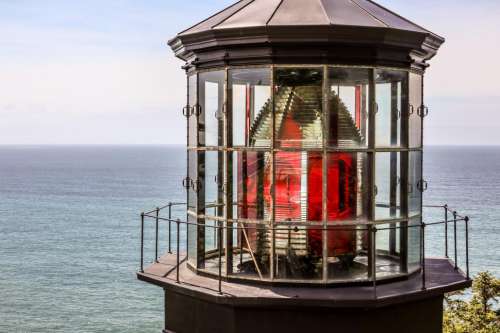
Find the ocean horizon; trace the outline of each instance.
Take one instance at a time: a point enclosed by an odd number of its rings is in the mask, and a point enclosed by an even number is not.
[[[138,281],[135,276],[140,264],[140,212],[164,205],[170,201],[185,201],[185,191],[181,185],[186,173],[185,145],[0,145],[0,332],[159,332],[163,325],[163,290]],[[471,272],[475,274],[487,270],[500,276],[500,254],[498,250],[500,227],[496,221],[500,214],[500,146],[427,146],[424,150],[424,177],[430,186],[424,194],[424,205],[448,205],[471,218],[470,231]],[[442,256],[444,252],[442,226],[427,230],[429,241],[426,256]],[[146,258],[150,263],[153,258],[152,239],[153,225],[149,223],[146,236]],[[424,215],[427,222],[437,221],[443,218],[441,210],[427,210]],[[183,218],[183,209],[175,209],[174,215]],[[163,232],[160,242],[165,250],[166,239]],[[464,266],[463,253],[459,253],[459,262]],[[458,242],[464,243],[461,235]]]

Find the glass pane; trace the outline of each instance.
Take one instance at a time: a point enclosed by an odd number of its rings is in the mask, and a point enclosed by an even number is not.
[[[376,270],[377,278],[386,277],[401,273],[403,272],[403,268],[401,264],[401,260],[400,246],[399,242],[401,238],[401,233],[404,232],[400,227],[402,223],[393,223],[387,224],[377,225],[376,242]]]
[[[198,257],[198,248],[197,244],[198,238],[198,227],[195,225],[198,221],[196,217],[190,214],[189,213],[187,217],[189,225],[187,227],[188,237],[187,242],[188,260],[191,265],[196,268],[198,267],[197,263]]]
[[[278,152],[275,156],[275,219],[277,222],[290,221],[304,221],[307,213],[307,204],[306,200],[307,196],[308,157],[307,152]]]
[[[197,206],[198,196],[195,190],[192,185],[198,178],[198,152],[191,149],[188,153],[188,183],[184,185],[186,185],[188,189],[188,209],[196,214],[197,210]]]
[[[323,114],[322,97],[322,92],[323,72],[321,68],[282,68],[276,69],[275,88],[275,118],[276,144],[281,147],[322,147],[323,134],[322,125]]]
[[[270,192],[271,174],[270,175],[271,168],[270,153],[253,151],[251,152],[238,151],[233,153],[233,200],[235,200],[235,205],[233,205],[233,219],[269,220],[271,200]]]
[[[409,92],[410,96],[409,99],[410,107],[409,114],[410,112],[409,121],[409,148],[422,147],[421,133],[422,135],[422,119],[419,115],[418,109],[423,105],[422,96],[422,76],[414,73],[410,73]]]
[[[211,146],[223,146],[223,113],[225,82],[225,71],[215,71],[213,72],[205,72],[199,74],[199,102],[201,113],[199,117],[199,137],[200,145]]]
[[[322,279],[322,250],[323,244],[321,226],[293,226],[287,223],[281,223],[276,226],[275,235],[275,270],[277,278],[282,279]]]
[[[401,146],[401,124],[402,106],[407,104],[407,99],[405,91],[407,84],[407,72],[388,70],[376,70],[376,106],[376,147],[397,147]]]
[[[201,175],[203,178],[204,184],[203,188],[204,192],[204,196],[205,210],[203,214],[213,216],[223,216],[223,201],[224,203],[223,192],[223,152],[211,151],[199,153],[204,155],[204,167],[200,167],[202,171]]]
[[[328,158],[327,185],[328,189],[327,198],[328,220],[330,222],[342,221],[367,220],[368,203],[366,187],[364,185],[368,182],[367,163],[367,153],[328,153]]]
[[[218,226],[220,222],[217,222],[213,220],[207,219],[205,220],[204,235],[205,239],[204,258],[202,265],[199,265],[206,270],[214,274],[218,274],[219,268],[219,255],[218,246],[219,234],[218,229],[214,226]],[[225,269],[225,260],[224,251],[222,251],[222,259],[221,257],[222,268],[223,272]]]
[[[422,152],[409,152],[409,164],[408,187],[408,198],[409,216],[421,215],[422,199],[422,193],[420,187],[421,182],[422,178]]]
[[[265,224],[243,223],[237,223],[238,229],[236,229],[237,234],[235,238],[236,242],[236,246],[233,250],[233,275],[240,277],[246,277],[258,279],[263,278],[268,278],[270,269],[270,232]]]
[[[411,273],[420,268],[421,258],[421,246],[420,242],[421,236],[421,227],[422,220],[420,216],[416,216],[418,217],[411,218],[409,223],[408,232],[408,272]]]
[[[369,92],[369,86],[370,70],[359,68],[329,68],[330,97],[330,102],[331,108],[329,112],[329,146],[334,147],[348,148],[367,147],[368,132]]]
[[[190,110],[197,110],[196,109],[197,101],[197,74],[189,75],[188,87],[189,103]],[[189,126],[188,136],[189,134],[188,143],[189,147],[194,147],[198,145],[197,138],[197,133],[198,129],[197,124],[197,117],[195,111],[193,111],[193,114],[190,114],[188,122]]]
[[[270,96],[271,91],[270,84],[270,80],[271,72],[269,68],[258,68],[254,69],[237,69],[229,71],[230,86],[232,94],[232,116],[233,126],[232,131],[233,146],[270,147],[271,143],[272,108]]]
[[[376,173],[376,198],[375,219],[380,220],[397,218],[401,218],[401,206],[400,202],[401,194],[401,158],[400,153],[394,152],[388,153],[376,153],[375,163]]]
[[[341,223],[337,223],[337,226],[332,226],[330,221],[328,229],[328,279],[337,281],[358,280],[364,280],[368,279],[368,232],[366,226],[344,225],[343,227]]]

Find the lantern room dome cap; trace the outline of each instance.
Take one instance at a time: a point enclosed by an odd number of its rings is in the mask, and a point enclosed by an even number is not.
[[[259,42],[273,43],[278,42],[321,42],[336,43],[344,41],[382,44],[396,40],[407,41],[407,45],[412,44],[411,48],[419,49],[423,59],[431,59],[445,39],[370,0],[241,0],[199,23],[181,32],[173,39],[169,43],[178,57],[184,60],[188,58],[185,48],[191,50],[200,48],[234,44],[255,44]],[[415,44],[415,38],[420,40]],[[414,39],[407,37],[412,35]]]

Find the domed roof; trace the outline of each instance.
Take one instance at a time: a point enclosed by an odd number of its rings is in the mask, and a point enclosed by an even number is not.
[[[242,52],[247,54],[246,60],[259,58],[262,62],[267,51],[267,62],[276,60],[275,56],[280,50],[291,55],[290,47],[296,47],[295,55],[305,53],[306,49],[310,51],[314,48],[330,61],[336,61],[339,56],[332,55],[332,47],[343,47],[347,45],[358,48],[358,53],[363,52],[372,54],[371,62],[380,62],[391,63],[394,59],[394,48],[400,52],[398,61],[403,63],[404,52],[424,67],[425,61],[433,57],[443,42],[443,38],[387,9],[369,0],[241,0],[201,22],[180,33],[173,39],[168,42],[178,57],[188,62],[198,61],[209,67],[208,62],[218,57],[219,67],[222,61],[232,61],[236,58],[243,59]],[[213,53],[209,56],[205,54],[208,50]],[[345,49],[344,58],[349,58]],[[217,56],[214,50],[220,51]],[[260,52],[255,53],[260,46]],[[386,55],[381,55],[383,49]],[[284,44],[288,49],[284,50]]]
[[[369,0],[242,0],[190,28],[180,33],[179,35],[187,35],[205,31],[254,27],[291,26],[319,26],[323,25],[332,26],[352,26],[382,28],[388,28],[432,34],[431,32],[385,8]]]

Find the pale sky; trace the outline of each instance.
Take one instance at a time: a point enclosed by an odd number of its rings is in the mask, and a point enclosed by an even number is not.
[[[176,59],[166,43],[175,34],[230,4],[234,0],[84,0],[80,1],[60,0],[0,0],[0,144],[185,144],[185,121],[180,112],[185,102],[185,80],[181,61]],[[378,2],[447,39],[439,54],[432,61],[426,76],[426,103],[430,108],[430,115],[426,120],[425,144],[500,144],[500,0],[379,0]]]

